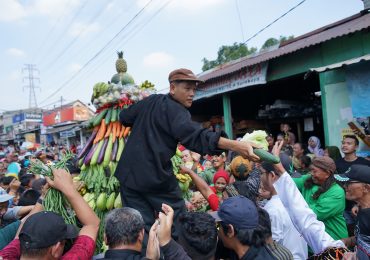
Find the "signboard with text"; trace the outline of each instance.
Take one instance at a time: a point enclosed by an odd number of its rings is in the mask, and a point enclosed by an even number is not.
[[[240,72],[236,72],[224,78],[217,81],[203,84],[201,88],[196,91],[195,95],[194,100],[197,100],[203,98],[210,97],[215,95],[224,93],[249,86],[262,84],[266,84],[267,65],[267,61],[263,63],[258,64],[244,68]]]
[[[64,131],[60,132],[60,137],[63,138],[67,138],[76,136],[76,134],[74,130],[66,130],[68,131]]]

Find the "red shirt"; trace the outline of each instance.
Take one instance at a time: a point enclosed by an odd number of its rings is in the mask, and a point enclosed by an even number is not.
[[[214,193],[210,195],[207,199],[208,202],[212,211],[217,211],[219,207],[220,201],[219,197],[217,195],[217,191],[215,187],[213,186],[210,187],[210,188]]]
[[[78,236],[71,249],[59,259],[63,260],[76,259],[76,260],[81,259],[90,259],[93,257],[95,249],[95,241],[88,236],[82,235]],[[5,260],[15,260],[20,259],[21,254],[20,249],[20,243],[19,239],[14,239],[11,243],[7,245],[4,249],[0,251],[0,256]]]

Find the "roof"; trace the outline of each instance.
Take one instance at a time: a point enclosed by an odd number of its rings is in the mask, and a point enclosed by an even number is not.
[[[266,52],[259,53],[253,56],[245,57],[240,59],[220,66],[214,69],[205,72],[199,75],[199,78],[204,81],[220,77],[234,72],[246,67],[250,66],[282,56],[288,54],[295,52],[302,49],[322,43],[332,39],[353,33],[370,27],[370,13],[359,13],[349,17],[328,25],[320,28],[308,33],[282,43],[278,49]]]
[[[311,68],[307,74],[308,74],[311,72],[322,72],[338,68],[354,64],[365,61],[369,61],[370,59],[370,54],[368,54],[359,57],[336,63],[321,67],[315,68]]]
[[[45,134],[59,133],[60,132],[71,130],[79,126],[79,125],[75,123],[73,124],[58,127],[50,128],[51,129],[46,129],[46,133]]]

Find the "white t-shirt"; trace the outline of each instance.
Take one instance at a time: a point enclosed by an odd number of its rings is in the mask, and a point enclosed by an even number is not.
[[[302,235],[315,254],[318,254],[330,247],[344,247],[344,243],[339,240],[334,240],[330,235],[325,232],[325,225],[321,221],[317,220],[317,217],[313,211],[309,207],[307,203],[296,186],[295,183],[287,172],[284,172],[274,184],[274,186],[278,194],[280,199],[289,215],[291,220],[296,228]]]
[[[299,260],[308,258],[308,249],[307,244],[304,239],[296,229],[293,224],[288,214],[278,195],[274,195],[266,204],[263,208],[268,212],[270,217],[271,223],[272,239],[278,243],[284,246],[289,250],[290,250],[294,258]]]

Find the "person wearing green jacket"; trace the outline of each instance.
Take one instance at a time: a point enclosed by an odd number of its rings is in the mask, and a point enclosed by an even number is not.
[[[317,216],[317,219],[321,221],[325,224],[325,230],[333,239],[337,240],[348,237],[347,227],[343,215],[345,207],[345,191],[335,182],[334,173],[336,169],[335,162],[329,157],[323,156],[321,157],[315,157],[312,161],[311,170],[311,174],[302,176],[302,177],[293,179],[307,203]]]

